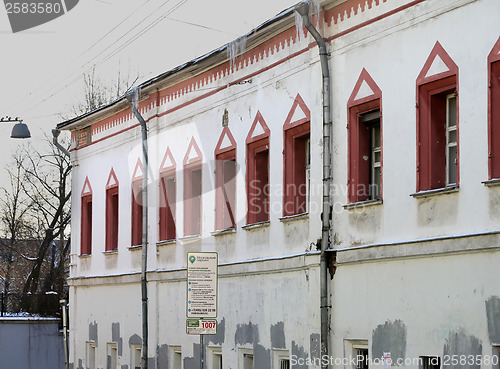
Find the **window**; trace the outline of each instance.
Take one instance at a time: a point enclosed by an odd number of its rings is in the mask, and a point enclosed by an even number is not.
[[[201,234],[202,197],[202,169],[201,165],[202,161],[202,154],[193,138],[191,141],[184,159],[184,236],[192,236]]]
[[[118,182],[115,175],[112,169],[108,182],[106,192],[106,251],[113,251],[118,249],[118,235],[119,215],[118,211],[119,199],[119,191]]]
[[[348,165],[348,202],[353,203],[374,200],[382,199],[382,139],[381,104],[381,91],[364,68],[348,101]]]
[[[141,346],[139,345],[131,345],[131,365],[132,369],[141,369]]]
[[[441,365],[440,361],[440,357],[436,356],[420,356],[419,365],[419,369],[440,369]]]
[[[496,345],[492,346],[492,355],[491,359],[492,369],[499,369],[500,367],[500,346],[499,346]]]
[[[354,347],[354,351],[353,349],[355,360],[355,369],[368,369],[369,367],[368,362],[369,364],[368,353],[368,348],[364,347]]]
[[[458,86],[457,82],[458,68],[438,42],[417,79],[417,192],[438,189],[453,186],[458,186],[459,181],[458,108]]]
[[[96,369],[95,350],[95,342],[91,341],[93,342],[87,342],[86,348],[87,348],[86,358],[87,360],[87,368],[90,369]]]
[[[108,365],[107,368],[112,369],[117,369],[118,367],[118,355],[117,344],[115,343],[108,343],[107,346],[107,361]]]
[[[284,187],[283,210],[283,216],[288,216],[300,214],[308,212],[309,197],[310,165],[310,112],[301,97],[297,95],[290,111],[284,125]]]
[[[489,179],[500,179],[500,38],[499,38],[488,57],[488,62],[489,68],[488,72],[489,84],[488,119],[489,140],[488,144],[489,148],[488,154],[489,164]]]
[[[215,229],[219,231],[236,227],[236,176],[237,172],[236,153],[236,143],[228,127],[224,128],[214,152],[215,158],[215,188],[216,186],[215,213],[216,217],[215,222]]]
[[[142,245],[143,218],[142,193],[142,179],[133,182],[132,185],[132,215],[131,213],[132,225],[131,229],[132,233],[131,240],[131,245],[134,246]]]
[[[254,369],[254,354],[252,349],[244,348],[239,348],[239,353],[238,351],[239,356],[238,358],[239,363],[238,368],[241,369]]]
[[[222,352],[221,347],[209,347],[208,350],[209,355],[207,357],[207,365],[208,369],[221,369],[223,368],[222,361]]]
[[[179,346],[170,346],[170,357],[172,364],[172,369],[182,369],[182,354],[181,347]]]
[[[246,139],[247,148],[247,224],[252,224],[269,220],[269,203],[270,199],[269,180],[269,140],[270,132],[259,111]]]
[[[176,205],[176,181],[175,170],[170,172],[162,173],[160,177],[160,198],[159,221],[159,237],[160,241],[176,239],[176,227],[175,223]]]
[[[275,369],[290,369],[290,365],[289,352],[286,350],[273,350],[273,364],[272,368]]]
[[[80,250],[81,255],[90,255],[92,251],[92,190],[89,183],[88,178],[86,178],[82,192],[81,203],[81,252]]]

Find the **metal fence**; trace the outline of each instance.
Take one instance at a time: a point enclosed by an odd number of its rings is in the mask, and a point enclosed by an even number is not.
[[[0,316],[27,315],[49,317],[61,317],[61,307],[59,302],[60,298],[57,294],[30,294],[6,293],[0,292]]]

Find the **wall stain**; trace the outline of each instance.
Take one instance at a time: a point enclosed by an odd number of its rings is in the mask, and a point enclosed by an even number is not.
[[[94,341],[95,345],[95,347],[98,347],[98,326],[96,322],[94,320],[94,322],[89,324],[89,341]]]
[[[321,354],[321,349],[320,334],[316,333],[314,333],[310,335],[310,351],[311,359],[314,360],[320,360]]]
[[[293,342],[292,340],[291,355],[297,360],[297,364],[292,367],[295,369],[308,369],[307,363],[308,359],[307,361],[308,356],[303,347],[299,347],[294,340]],[[300,366],[299,363],[303,363]]]
[[[129,368],[127,364],[123,364],[125,365],[121,365],[121,369],[128,369]]]
[[[256,344],[254,344],[254,368],[271,368],[271,353],[269,349],[265,349],[262,345]]]
[[[78,365],[77,369],[84,369],[83,365],[83,361],[82,359],[78,359]]]
[[[383,352],[391,352],[392,365],[397,365],[398,358],[404,361],[406,352],[406,339],[407,337],[405,324],[400,320],[396,320],[393,322],[387,321],[382,325],[378,325],[376,329],[373,330],[372,339],[372,359],[379,358],[383,358]]]
[[[284,322],[281,321],[273,325],[272,324],[270,328],[271,344],[272,348],[286,349],[286,344],[284,330]]]
[[[500,298],[497,296],[492,296],[487,300],[485,302],[488,327],[489,338],[491,343],[500,343]]]
[[[458,212],[458,203],[457,198],[454,193],[444,196],[423,198],[418,200],[417,217],[419,226],[426,226],[450,224],[455,224]]]
[[[236,329],[235,336],[235,345],[253,344],[259,342],[259,337],[258,326],[250,322],[247,324],[238,324]]]
[[[168,358],[169,346],[165,344],[164,345],[158,346],[157,349],[157,368],[160,369],[167,369],[168,367]]]
[[[224,343],[225,337],[225,318],[224,318],[219,322],[217,324],[217,333],[214,335],[208,335],[204,336],[208,339],[205,340],[207,343],[210,342],[216,345],[221,345]]]
[[[69,369],[74,369],[74,363],[71,363],[70,361],[69,365]]]
[[[183,368],[186,369],[199,369],[200,361],[200,344],[193,344],[193,357],[184,357],[183,362],[184,360],[184,364]]]
[[[123,341],[120,335],[120,323],[112,323],[112,341],[117,343],[118,355],[122,357]]]
[[[463,328],[460,328],[458,332],[454,331],[450,331],[448,339],[446,339],[443,349],[443,358],[453,358],[454,356],[459,358],[465,355],[466,356],[472,355],[475,357],[482,355],[482,344],[480,340],[473,336],[468,334]],[[467,361],[464,363],[459,361],[457,365],[453,365],[453,369],[480,369],[480,362],[471,362]],[[443,367],[448,363],[443,362]]]

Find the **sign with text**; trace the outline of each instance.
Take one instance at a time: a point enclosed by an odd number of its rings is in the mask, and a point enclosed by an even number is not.
[[[188,253],[187,270],[187,318],[213,318],[217,317],[217,298],[218,256],[216,252],[200,252],[196,253]]]
[[[217,334],[217,319],[186,319],[186,334]]]

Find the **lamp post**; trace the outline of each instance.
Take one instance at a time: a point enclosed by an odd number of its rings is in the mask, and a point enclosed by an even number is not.
[[[0,118],[0,123],[17,122],[14,126],[11,133],[11,138],[21,139],[30,138],[31,136],[30,132],[27,125],[18,117],[14,118],[7,116],[8,117],[4,117]]]

